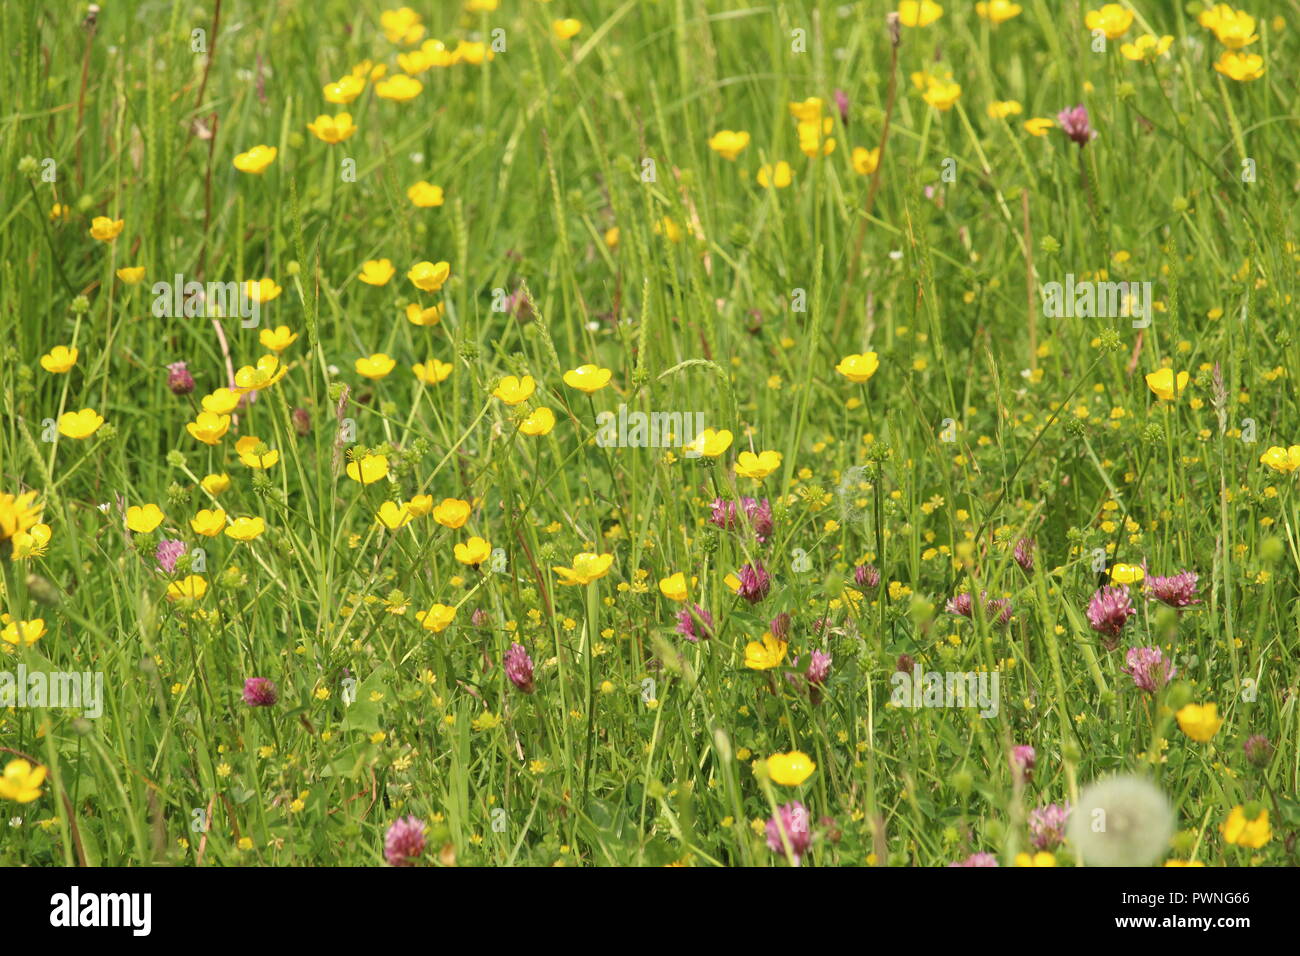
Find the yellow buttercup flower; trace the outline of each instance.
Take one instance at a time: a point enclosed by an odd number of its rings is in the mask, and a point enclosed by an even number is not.
[[[820,120],[824,107],[823,99],[816,97],[810,97],[804,100],[788,103],[788,109],[792,117],[798,122],[812,122]]]
[[[90,408],[85,408],[76,412],[67,412],[60,416],[58,423],[58,432],[67,437],[77,439],[84,439],[95,433],[104,422],[103,417]]]
[[[791,185],[793,172],[790,164],[785,161],[778,161],[775,165],[765,164],[760,167],[756,175],[756,180],[761,187],[783,189]]]
[[[1259,850],[1272,839],[1268,810],[1263,807],[1258,807],[1258,814],[1252,819],[1247,819],[1245,807],[1239,804],[1231,812],[1220,828],[1222,836],[1227,843]]]
[[[43,619],[39,618],[26,621],[16,621],[7,614],[3,617],[6,622],[4,628],[0,632],[0,639],[8,644],[16,646],[31,646],[48,632]]]
[[[433,518],[438,524],[453,529],[458,529],[464,525],[471,513],[472,508],[470,503],[461,499],[445,498],[433,511]]]
[[[288,326],[280,325],[274,329],[266,328],[259,331],[259,343],[264,347],[269,349],[278,354],[290,346],[298,337],[298,333],[293,333]]]
[[[575,369],[565,372],[563,376],[564,382],[571,387],[589,394],[598,391],[608,385],[612,374],[611,370],[602,368],[592,364],[584,364]]]
[[[1145,578],[1145,571],[1141,566],[1121,563],[1116,563],[1109,571],[1111,582],[1118,585],[1125,585],[1140,582]]]
[[[357,460],[349,462],[346,467],[346,473],[349,478],[364,485],[372,484],[385,478],[388,473],[388,461],[386,456],[368,454]]]
[[[282,293],[282,287],[270,278],[262,278],[257,280],[246,280],[243,284],[243,289],[246,295],[257,303],[262,304],[272,301]]]
[[[219,415],[205,411],[198,414],[195,421],[186,424],[186,428],[189,434],[197,440],[211,446],[216,445],[227,432],[231,421],[230,415]]]
[[[397,530],[409,523],[414,517],[406,504],[392,501],[384,501],[376,513],[377,520],[385,527],[390,530]]]
[[[495,54],[484,41],[468,41],[462,39],[452,53],[456,61],[476,66],[495,58]]]
[[[535,437],[544,436],[552,430],[556,422],[555,414],[547,407],[539,406],[527,417],[520,422],[519,429],[523,434]]]
[[[1209,703],[1204,705],[1188,704],[1176,712],[1176,718],[1180,728],[1190,738],[1199,742],[1207,742],[1215,735],[1223,722],[1223,718],[1217,716],[1217,704]]]
[[[560,584],[575,586],[588,584],[606,575],[613,562],[613,555],[584,552],[574,556],[571,567],[556,566],[551,569],[560,577]]]
[[[439,291],[450,275],[450,265],[445,261],[434,263],[427,261],[422,261],[415,264],[408,273],[408,278],[419,290],[427,292],[434,292]]]
[[[223,530],[226,536],[241,542],[249,542],[261,535],[265,530],[265,523],[260,516],[247,517],[243,516],[237,518]]]
[[[37,502],[37,492],[32,491],[16,496],[10,493],[0,493],[0,540],[6,540],[19,533],[28,531],[40,522],[43,511],[43,504]]]
[[[810,777],[815,770],[816,766],[807,755],[800,751],[796,750],[787,753],[775,753],[767,759],[767,770],[772,781],[783,786],[798,786]]]
[[[988,20],[996,26],[1019,15],[1022,11],[1022,7],[1010,0],[988,0],[988,2],[977,2],[975,8],[977,15],[982,18]]]
[[[517,405],[527,400],[535,391],[536,383],[530,375],[525,375],[521,377],[506,376],[501,380],[492,394],[507,405],[512,406]]]
[[[1019,867],[1053,867],[1057,865],[1055,856],[1051,853],[1046,851],[1040,851],[1032,855],[1027,852],[1021,852],[1017,854],[1014,866]]]
[[[382,99],[398,102],[406,102],[412,100],[422,92],[423,84],[418,80],[406,74],[397,74],[389,78],[379,81],[375,86],[375,95]]]
[[[339,144],[358,132],[350,113],[344,112],[335,117],[322,114],[317,116],[315,121],[307,124],[307,129],[320,140],[328,144]]]
[[[815,157],[819,155],[829,155],[834,151],[836,144],[835,139],[829,136],[834,126],[834,119],[828,116],[821,120],[801,121],[797,124],[796,130],[800,151],[809,157]]]
[[[258,175],[262,174],[275,160],[278,152],[277,148],[264,145],[258,145],[245,152],[237,154],[233,161],[235,168],[242,172]]]
[[[987,108],[987,115],[993,119],[1000,119],[1022,114],[1023,106],[1017,101],[1010,100],[1006,101],[992,101]]]
[[[383,11],[380,16],[380,26],[387,40],[391,43],[409,46],[419,42],[425,33],[421,16],[411,8],[405,7]]]
[[[932,0],[900,0],[898,11],[899,19],[902,25],[908,27],[925,27],[932,23],[943,15],[943,8]]]
[[[1259,36],[1255,31],[1256,19],[1244,10],[1234,10],[1229,4],[1219,3],[1210,9],[1202,12],[1198,19],[1200,25],[1212,30],[1219,42],[1230,50],[1238,50],[1259,40]]]
[[[395,274],[395,268],[390,259],[385,259],[365,261],[358,277],[361,282],[374,286],[382,286],[388,283]]]
[[[734,131],[725,129],[717,132],[708,140],[709,147],[725,159],[734,161],[738,156],[750,143],[750,133],[743,131]]]
[[[140,266],[118,268],[115,272],[116,276],[126,285],[136,285],[144,279],[145,275],[145,267]]]
[[[1289,474],[1300,468],[1300,445],[1293,445],[1288,448],[1277,446],[1270,447],[1259,459],[1261,463],[1280,473]]]
[[[434,633],[441,633],[454,621],[456,614],[456,609],[436,602],[427,611],[420,611],[416,613],[416,618],[420,621],[423,628]]]
[[[124,227],[124,220],[113,220],[108,217],[98,216],[93,219],[89,234],[97,240],[104,242],[110,242],[118,236]]]
[[[1169,35],[1158,37],[1152,34],[1146,34],[1136,38],[1134,42],[1121,45],[1120,52],[1124,57],[1133,61],[1154,61],[1157,57],[1166,55],[1173,41],[1173,37]]]
[[[243,366],[236,372],[235,381],[238,390],[242,392],[255,391],[268,388],[279,382],[287,373],[287,369],[274,354],[265,354],[259,358],[255,366]]]
[[[556,37],[562,40],[567,40],[577,35],[582,30],[582,23],[578,20],[573,18],[557,19],[552,22],[552,31]]]
[[[869,150],[863,147],[855,147],[851,153],[851,161],[854,171],[860,175],[869,175],[875,172],[879,165],[880,151],[879,147]]]
[[[417,326],[430,327],[439,324],[445,311],[445,304],[441,303],[428,308],[423,308],[417,303],[412,303],[406,306],[405,314],[409,322]]]
[[[12,547],[12,559],[18,560],[45,555],[52,536],[52,530],[48,524],[36,524],[26,531],[19,531],[13,534],[11,539]]]
[[[1163,368],[1155,372],[1146,375],[1145,380],[1150,390],[1162,401],[1174,401],[1181,392],[1186,388],[1190,378],[1189,373],[1185,371],[1175,374],[1172,369]]]
[[[245,466],[259,470],[271,468],[279,461],[279,451],[275,449],[269,449],[257,436],[246,436],[239,439],[236,443],[236,452],[240,460]]]
[[[661,593],[670,600],[679,602],[687,600],[688,593],[686,579],[684,572],[677,572],[659,581],[658,585]]]
[[[459,562],[471,566],[478,566],[488,559],[491,553],[491,544],[480,536],[472,536],[467,542],[455,544],[453,551],[455,559]]]
[[[416,517],[423,517],[429,514],[433,507],[433,500],[431,495],[414,495],[411,500],[405,504],[411,514]]]
[[[1056,126],[1056,122],[1050,118],[1033,118],[1023,123],[1023,128],[1031,135],[1038,137],[1046,136],[1048,132]]]
[[[1225,51],[1215,65],[1215,70],[1237,82],[1248,82],[1261,78],[1265,71],[1263,58],[1257,54],[1247,54],[1229,51]]]
[[[762,670],[775,668],[784,660],[788,647],[788,643],[773,636],[769,631],[762,635],[761,640],[748,642],[745,648],[745,666],[751,669]]]
[[[191,529],[197,534],[207,537],[213,537],[222,532],[226,525],[227,514],[222,508],[212,509],[201,509],[190,522]]]
[[[230,484],[230,479],[227,473],[213,473],[205,476],[200,482],[200,486],[209,494],[215,496],[227,490]]]
[[[415,363],[412,368],[417,378],[425,384],[432,385],[439,384],[449,376],[453,370],[453,365],[436,359],[430,359],[427,363]]]
[[[184,598],[199,600],[207,593],[208,586],[204,578],[196,574],[192,574],[183,579],[169,583],[166,594],[169,600]]]
[[[780,467],[783,457],[781,453],[773,450],[765,450],[756,455],[749,451],[743,451],[738,456],[735,468],[737,475],[761,480]]]
[[[422,208],[440,207],[444,202],[444,192],[443,187],[431,184],[426,181],[420,181],[409,187],[406,194],[413,205]]]
[[[323,94],[325,99],[332,104],[347,105],[357,98],[364,89],[366,81],[362,76],[348,75],[333,83],[327,84],[323,87]]]
[[[707,428],[684,448],[685,452],[694,457],[701,457],[716,458],[722,454],[732,445],[733,435],[728,429],[718,430]]]
[[[42,356],[39,361],[42,368],[52,374],[62,374],[67,372],[76,364],[79,353],[75,347],[70,348],[62,345],[53,347],[50,352]]]
[[[874,375],[879,366],[877,352],[867,352],[860,354],[851,354],[846,356],[834,367],[837,372],[855,383],[865,383]]]
[[[203,411],[217,415],[230,415],[238,406],[241,399],[241,393],[225,387],[217,389],[200,400]]]
[[[1115,39],[1123,35],[1130,27],[1134,18],[1134,12],[1116,3],[1107,3],[1097,10],[1090,10],[1085,15],[1085,25],[1089,31],[1102,30],[1108,39]]]
[[[38,799],[42,794],[41,787],[46,777],[46,768],[42,766],[33,767],[26,759],[15,759],[6,764],[3,775],[0,775],[0,799],[12,800],[21,803],[29,803]]]
[[[681,227],[675,220],[670,217],[665,217],[654,223],[653,230],[656,235],[662,235],[669,241],[675,244],[681,243],[686,235]]]
[[[396,364],[396,360],[383,353],[375,353],[370,356],[356,359],[354,365],[356,372],[364,377],[374,380],[382,379],[392,371]]]
[[[952,108],[960,97],[962,89],[959,84],[949,81],[936,81],[929,85],[923,95],[923,101],[941,111],[946,111]]]

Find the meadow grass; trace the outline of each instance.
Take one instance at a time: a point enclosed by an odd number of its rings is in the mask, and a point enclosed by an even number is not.
[[[0,494],[5,618],[0,671],[100,673],[102,715],[69,706],[0,708],[0,863],[8,865],[380,865],[393,821],[418,817],[387,859],[429,865],[946,865],[985,852],[1005,864],[1081,863],[1089,837],[1061,837],[1032,811],[1079,804],[1088,783],[1117,774],[1149,778],[1169,799],[1175,833],[1139,862],[1293,865],[1300,820],[1300,671],[1297,346],[1291,327],[1297,274],[1297,1],[1250,0],[1262,76],[1239,80],[1214,68],[1237,35],[1198,22],[1208,4],[1134,0],[1131,23],[1099,49],[1085,2],[1030,0],[1001,24],[951,0],[933,23],[890,27],[894,4],[728,0],[488,0],[412,4],[418,20],[374,2],[113,1],[87,26],[83,3],[3,3],[0,78],[10,109],[0,121]],[[1150,319],[1046,315],[1043,288],[1066,280],[1152,283]],[[706,451],[597,442],[600,412],[701,413]],[[156,315],[175,275],[204,284],[268,280],[255,327],[233,314]],[[995,707],[907,706],[895,673],[998,675]],[[209,445],[186,428],[221,387],[242,400]],[[1177,673],[1145,691],[1126,670],[1135,649],[1156,647]],[[1195,571],[1194,603],[1175,610],[1148,593],[1153,578]],[[1126,586],[1134,613],[1099,625],[1087,613],[1101,586]],[[306,125],[345,111],[357,131],[329,144]],[[1173,40],[1147,63],[1120,51],[1146,32]],[[364,88],[348,103],[327,103],[322,88],[352,74]],[[409,102],[378,95],[405,69],[423,86]],[[407,190],[421,180],[442,188],[441,204],[418,206]],[[277,153],[259,172],[234,159],[261,144]],[[571,371],[587,364],[613,374],[592,392]],[[420,289],[407,273],[419,262],[449,265]],[[433,385],[411,370],[436,359],[451,370]],[[734,159],[716,135],[721,129],[749,134]],[[360,280],[376,259],[395,267],[380,285]],[[1082,103],[1093,138],[1060,113]],[[63,416],[89,408],[94,432]],[[63,371],[54,346],[77,349]]]

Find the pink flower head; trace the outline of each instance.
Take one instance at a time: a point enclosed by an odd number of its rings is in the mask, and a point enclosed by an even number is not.
[[[186,395],[194,390],[195,384],[192,374],[188,370],[186,361],[179,361],[168,365],[168,387],[175,395]]]
[[[880,582],[880,572],[875,566],[871,564],[859,565],[855,567],[854,575],[855,581],[860,587],[877,587]]]
[[[535,690],[534,679],[534,665],[530,656],[524,647],[517,643],[512,643],[504,658],[504,665],[507,677],[516,687],[525,693],[531,693]]]
[[[752,564],[746,564],[739,569],[738,575],[740,586],[737,593],[751,604],[755,604],[762,600],[768,594],[771,584],[771,579],[769,574],[759,561]]]
[[[790,630],[792,618],[788,612],[782,612],[770,621],[768,629],[773,636],[779,640],[787,640]]]
[[[178,539],[163,539],[158,544],[155,551],[155,558],[160,568],[169,575],[174,572],[177,560],[181,556],[186,553],[187,548],[184,542]]]
[[[1182,608],[1199,603],[1196,592],[1198,576],[1196,572],[1185,570],[1171,576],[1164,577],[1154,576],[1147,579],[1145,583],[1145,590],[1149,598],[1153,598],[1171,607]]]
[[[819,650],[812,650],[810,657],[810,663],[804,675],[810,685],[824,685],[828,677],[833,660],[832,656],[824,653]]]
[[[980,852],[972,854],[962,861],[953,862],[948,864],[949,868],[974,867],[998,867],[999,863],[994,855],[984,852]]]
[[[1016,745],[1012,750],[1010,757],[1010,763],[1012,770],[1028,779],[1036,765],[1036,751],[1031,745]]]
[[[1032,573],[1034,566],[1034,553],[1036,546],[1032,539],[1022,537],[1017,542],[1013,551],[1013,557],[1017,564],[1027,573]]]
[[[1131,677],[1138,688],[1149,693],[1154,694],[1164,687],[1175,675],[1176,671],[1171,661],[1164,658],[1161,649],[1154,647],[1129,648],[1126,655],[1126,665],[1122,670]]]
[[[849,124],[850,114],[850,102],[847,94],[844,90],[837,88],[834,92],[833,96],[843,124],[846,128]]]
[[[770,849],[778,853],[784,853],[783,832],[790,845],[796,865],[800,863],[811,843],[810,817],[807,810],[801,802],[794,801],[780,807],[777,814],[768,821],[766,828],[767,843]]]
[[[759,543],[764,543],[773,530],[773,520],[770,502],[766,499],[760,500],[744,496],[739,503],[716,498],[711,505],[710,523],[725,530],[737,530],[747,521]],[[739,517],[743,513],[745,522]]]
[[[389,828],[385,836],[384,853],[386,861],[394,867],[406,867],[413,866],[425,848],[425,823],[413,814],[394,822]]]
[[[1102,643],[1109,651],[1118,646],[1118,636],[1131,616],[1137,613],[1131,601],[1127,587],[1118,587],[1104,587],[1097,590],[1092,597],[1087,608],[1087,618],[1093,630],[1102,636]]]
[[[713,635],[713,618],[709,612],[697,604],[692,604],[691,608],[682,610],[677,613],[677,623],[676,631],[691,642],[698,642],[699,638],[710,639]]]
[[[278,692],[276,686],[270,679],[261,677],[253,677],[246,680],[243,691],[243,700],[249,707],[268,707],[274,705],[278,699]]]
[[[1063,806],[1052,804],[1032,811],[1029,818],[1031,841],[1037,851],[1052,851],[1065,840],[1065,830],[1071,809],[1068,802]]]
[[[986,592],[981,592],[981,602],[983,603],[986,616],[994,623],[1000,625],[1006,624],[1012,616],[1012,607],[1010,601],[1003,598],[989,599]],[[970,593],[959,593],[947,602],[946,609],[953,614],[973,619],[973,603]]]
[[[1087,108],[1081,104],[1072,108],[1061,111],[1057,118],[1062,129],[1071,141],[1079,144],[1081,148],[1097,137],[1098,133],[1091,128]]]

